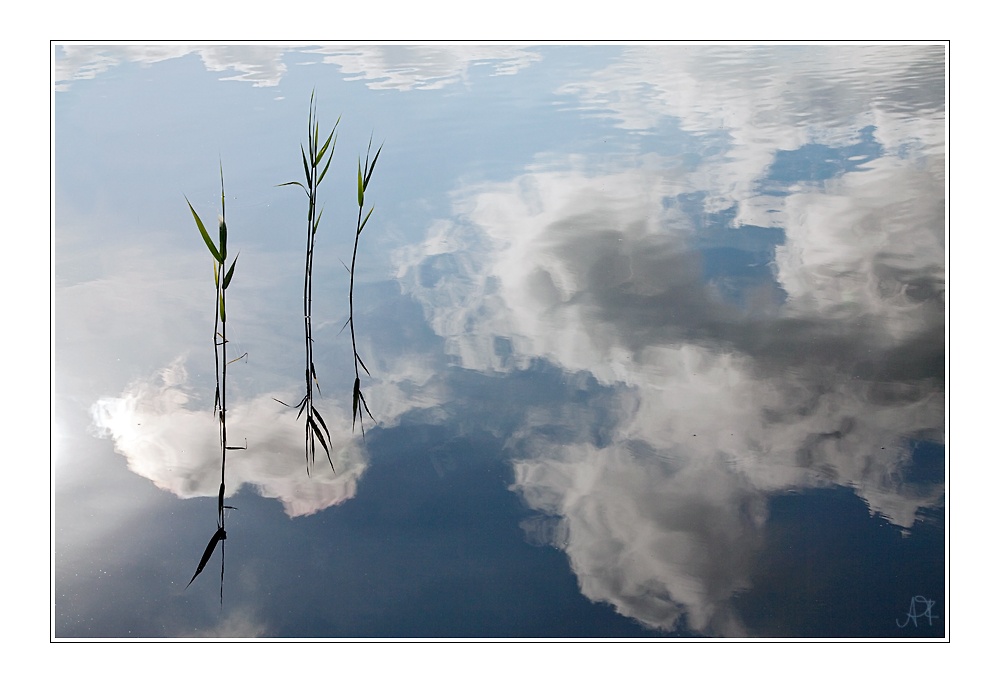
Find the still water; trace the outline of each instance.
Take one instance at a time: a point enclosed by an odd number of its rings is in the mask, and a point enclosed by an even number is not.
[[[931,637],[945,636],[945,50],[937,45],[825,46],[121,46],[64,45],[54,47],[55,230],[54,423],[55,636],[59,638],[410,638]],[[340,116],[336,147],[317,202],[325,208],[312,255],[312,350],[331,463],[321,449],[307,475],[303,421],[292,408],[304,394],[303,288],[309,200],[291,181],[304,182],[302,153],[313,91],[323,140]],[[222,162],[229,254],[240,256],[226,297],[228,441],[226,472],[224,584],[220,550],[187,585],[217,525],[220,455],[215,389],[213,262],[184,198],[216,235]],[[352,298],[362,389],[377,424],[352,428],[353,353],[347,318],[358,207],[357,175],[370,141],[383,148],[363,199],[373,213],[359,240]]]

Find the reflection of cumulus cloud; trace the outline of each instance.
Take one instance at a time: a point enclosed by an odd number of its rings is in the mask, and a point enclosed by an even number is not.
[[[99,434],[113,438],[116,450],[127,458],[129,469],[180,497],[217,496],[220,461],[217,420],[210,410],[192,410],[186,407],[190,397],[185,390],[186,372],[179,360],[161,372],[159,384],[140,380],[129,386],[120,398],[101,398],[91,410]],[[365,457],[336,404],[323,412],[331,434],[330,452],[337,474],[322,466],[320,454],[313,476],[306,475],[303,459],[303,426],[296,416],[266,395],[233,406],[228,409],[227,428],[232,446],[245,439],[249,449],[230,452],[227,458],[227,493],[234,494],[245,484],[253,485],[262,496],[281,499],[288,516],[308,515],[355,496],[357,482],[366,467]]]
[[[732,636],[744,635],[737,617],[722,605],[735,591],[749,587],[748,574],[765,514],[764,499],[718,458],[682,461],[661,457],[644,441],[624,441],[602,449],[585,443],[571,446],[540,446],[533,458],[515,463],[516,488],[532,508],[563,518],[561,546],[567,552],[584,595],[593,600],[610,602],[622,613],[657,628],[672,629],[685,612],[690,629]]]
[[[463,45],[441,46],[397,46],[326,47],[311,51],[325,55],[322,62],[340,65],[343,74],[361,74],[347,80],[365,79],[370,89],[437,89],[466,79],[470,66],[492,64],[494,75],[511,75],[541,59],[539,54],[514,46]]]
[[[865,173],[853,173],[827,182],[825,192],[796,194],[787,199],[787,244],[777,248],[778,281],[789,294],[789,310],[796,316],[812,314],[843,320],[874,316],[896,344],[930,326],[925,316],[943,311],[944,269],[944,159],[936,156],[919,168],[892,158],[874,160]]]
[[[559,520],[546,540],[567,553],[584,595],[593,600],[610,602],[622,613],[655,627],[673,629],[681,612],[695,631],[741,636],[741,624],[727,605],[728,598],[749,585],[749,569],[766,515],[766,496],[774,492],[836,484],[852,486],[874,511],[905,528],[913,524],[918,507],[939,505],[942,487],[911,487],[901,476],[909,455],[907,438],[927,429],[934,436],[944,410],[940,393],[914,391],[911,402],[871,402],[870,383],[832,380],[832,386],[822,387],[791,377],[758,378],[750,358],[687,345],[677,348],[649,347],[632,363],[621,363],[624,383],[618,425],[606,444],[594,445],[583,437],[570,444],[552,442],[540,435],[562,425],[572,430],[572,416],[533,415],[522,436],[513,487],[529,506]],[[540,522],[525,531],[538,542]]]
[[[69,90],[71,80],[91,79],[110,68],[123,63],[134,62],[144,66],[193,53],[198,54],[209,71],[234,71],[234,75],[221,79],[251,82],[256,87],[277,86],[288,67],[280,60],[288,48],[258,45],[203,46],[185,45],[118,45],[104,46],[82,45],[62,45],[63,54],[55,59],[55,74],[56,90],[62,91]]]
[[[542,357],[570,372],[587,371],[621,396],[617,427],[599,442],[581,430],[575,439],[551,440],[554,425],[573,433],[573,417],[536,409],[511,445],[520,449],[514,486],[532,507],[548,516],[526,521],[527,538],[565,548],[585,594],[657,628],[675,628],[682,613],[696,631],[741,634],[740,622],[727,606],[728,598],[748,584],[750,558],[759,541],[768,495],[798,487],[850,485],[875,511],[901,527],[912,527],[919,507],[940,504],[943,486],[911,486],[903,476],[914,438],[941,439],[943,427],[943,170],[938,156],[916,159],[878,158],[859,171],[798,190],[783,202],[785,230],[771,258],[771,280],[757,283],[740,306],[720,295],[716,283],[705,275],[705,254],[698,248],[706,229],[676,200],[706,181],[723,205],[741,202],[733,187],[698,171],[646,168],[591,175],[576,171],[540,171],[470,191],[457,201],[457,219],[439,223],[422,246],[399,253],[399,273],[407,291],[424,303],[430,325],[465,367],[502,372]],[[743,229],[726,229],[735,244]]]
[[[869,183],[845,181],[829,184],[827,193],[800,195],[804,215],[779,248],[773,287],[786,289],[787,300],[759,310],[720,300],[704,277],[699,252],[692,247],[698,232],[663,208],[656,192],[664,186],[644,170],[597,177],[568,173],[540,173],[486,189],[460,205],[467,220],[441,225],[425,244],[425,252],[406,255],[400,273],[415,297],[425,302],[431,326],[446,339],[446,349],[470,368],[500,370],[507,367],[496,341],[505,339],[523,367],[531,357],[543,357],[570,371],[588,371],[605,384],[623,383],[643,391],[641,406],[649,406],[649,430],[675,418],[697,429],[678,427],[678,433],[705,431],[729,409],[744,438],[751,438],[789,456],[788,466],[795,471],[806,441],[841,432],[837,448],[856,445],[899,446],[906,437],[941,434],[940,358],[943,352],[943,250],[936,171],[888,168],[864,174]],[[857,485],[862,472],[828,462],[835,483]],[[810,450],[833,453],[833,436]],[[634,436],[672,446],[670,441],[638,433]],[[841,429],[846,418],[856,427]]]

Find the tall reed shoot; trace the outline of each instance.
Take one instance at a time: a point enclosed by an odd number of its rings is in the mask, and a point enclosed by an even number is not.
[[[315,239],[323,209],[317,210],[318,189],[330,166],[336,143],[335,132],[340,120],[339,116],[325,143],[320,146],[319,124],[314,102],[314,92],[311,96],[307,128],[308,152],[300,145],[305,174],[306,184],[295,181],[284,183],[278,186],[297,185],[303,189],[308,197],[307,236],[303,298],[303,307],[305,334],[305,396],[295,407],[299,408],[297,419],[305,412],[307,417],[305,427],[305,451],[307,474],[312,472],[314,465],[317,439],[324,450],[331,468],[335,472],[328,444],[330,437],[329,431],[320,413],[314,404],[313,385],[320,392],[318,380],[313,360],[313,344],[311,315],[312,293],[312,273]],[[319,168],[328,151],[326,163],[321,172]]]
[[[227,450],[245,450],[247,447],[229,447],[227,441],[226,414],[226,376],[228,363],[236,362],[227,360],[226,313],[226,293],[231,283],[238,255],[226,271],[227,251],[227,227],[225,219],[225,204],[224,179],[220,162],[220,180],[222,187],[222,214],[219,220],[218,248],[209,235],[202,221],[188,199],[185,197],[201,235],[212,256],[216,295],[215,310],[215,325],[213,340],[215,358],[216,388],[212,416],[218,415],[221,453],[221,480],[218,497],[217,530],[211,539],[188,586],[195,580],[205,567],[218,544],[222,542],[222,566],[221,581],[224,582],[225,542],[226,538],[224,510],[234,508],[224,505],[226,460]],[[220,605],[222,601],[222,586],[220,582]]]
[[[382,149],[381,144],[369,167],[371,140],[370,140],[363,170],[359,156],[358,169],[358,198],[359,210],[351,268],[349,269],[350,275],[349,303],[350,307],[348,322],[350,326],[356,378],[353,389],[352,410],[352,431],[356,420],[360,423],[361,430],[364,439],[363,411],[358,410],[361,406],[368,413],[373,422],[377,422],[370,412],[360,387],[359,363],[370,377],[370,373],[357,352],[353,311],[354,278],[359,238],[370,217],[374,207],[370,209],[367,215],[362,219],[365,192],[368,186],[375,165]]]

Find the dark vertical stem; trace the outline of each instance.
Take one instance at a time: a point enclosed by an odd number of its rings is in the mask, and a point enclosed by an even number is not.
[[[309,184],[309,209],[307,219],[307,244],[303,298],[304,327],[305,339],[305,371],[306,395],[304,399],[307,404],[307,419],[311,409],[311,375],[312,353],[311,320],[311,275],[313,248],[312,229],[312,220],[315,203],[315,196],[312,186],[311,178],[306,177]],[[306,463],[307,474],[311,466],[309,448],[309,432],[307,427],[305,438]]]
[[[220,307],[217,311],[217,320],[221,317],[222,325],[222,365],[220,422],[221,428],[221,450],[222,458],[218,518],[218,525],[220,529],[225,529],[224,501],[227,440],[226,417],[227,413],[226,390],[227,362],[227,349],[226,318],[220,314],[225,308],[225,258],[220,265],[217,287]],[[220,610],[222,605],[224,580],[225,534],[223,530],[222,547],[222,563],[220,579]],[[225,204],[224,179],[220,161],[220,172],[222,211],[222,224],[225,225]],[[229,249],[222,244],[220,238],[220,249]]]
[[[359,207],[358,226],[356,233],[351,265],[350,272],[349,305],[349,315],[355,371],[356,371],[356,380],[360,379],[358,364],[358,354],[356,349],[355,330],[353,316],[353,298],[354,276],[360,232],[361,221],[363,209],[363,205]]]
[[[306,192],[309,202],[307,218],[307,237],[304,280],[303,285],[303,309],[305,344],[305,393],[302,399],[295,407],[300,409],[297,418],[306,413],[305,436],[305,453],[307,474],[314,468],[316,438],[318,437],[326,452],[331,465],[329,449],[319,430],[327,428],[313,402],[313,382],[319,388],[314,366],[314,361],[311,314],[312,308],[312,269],[314,260],[315,238],[322,210],[317,211],[318,186],[329,167],[330,159],[333,155],[333,148],[329,148],[330,155],[323,173],[319,173],[319,165],[332,140],[336,144],[334,137],[336,125],[321,150],[319,144],[319,127],[313,95],[310,99],[307,129],[308,156],[304,146],[300,146],[305,175],[305,184],[295,181],[281,185],[298,185]]]
[[[314,443],[310,426],[312,420],[313,408],[312,381],[313,355],[311,328],[311,305],[312,283],[311,273],[313,261],[317,188],[316,183],[316,143],[313,132],[314,105],[311,100],[307,134],[309,146],[309,164],[306,175],[309,199],[309,207],[307,219],[307,242],[306,269],[304,287],[304,319],[306,352],[305,373],[306,390],[305,401],[305,411],[307,416],[305,435],[306,466],[308,474],[314,466]]]

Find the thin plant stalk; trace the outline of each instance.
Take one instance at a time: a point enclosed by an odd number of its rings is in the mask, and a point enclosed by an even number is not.
[[[227,359],[226,312],[226,291],[231,283],[238,255],[226,271],[227,251],[227,228],[225,216],[224,178],[220,161],[220,180],[222,188],[222,214],[219,221],[218,248],[209,235],[201,219],[188,201],[189,207],[205,243],[213,257],[213,268],[216,293],[213,341],[216,375],[216,388],[212,416],[219,415],[219,434],[221,453],[221,479],[218,497],[217,530],[210,540],[188,587],[204,569],[218,544],[222,543],[223,564],[220,585],[220,605],[223,597],[222,588],[224,581],[224,548],[226,537],[224,509],[236,509],[224,504],[226,462],[227,450],[245,450],[247,447],[228,447],[226,417],[227,413],[226,392],[227,367],[232,362]]]
[[[381,144],[369,166],[371,140],[370,140],[363,170],[359,156],[358,173],[358,197],[359,211],[351,266],[349,270],[350,274],[349,305],[349,320],[356,377],[353,389],[352,408],[352,432],[356,421],[360,424],[363,440],[365,436],[363,421],[363,413],[367,412],[372,421],[378,423],[371,413],[361,390],[359,365],[370,377],[370,373],[357,352],[353,307],[354,278],[359,239],[362,231],[366,225],[374,208],[372,207],[362,221],[364,205],[364,196],[376,163],[382,148]],[[358,409],[363,407],[363,412]]]
[[[303,189],[308,197],[307,238],[303,292],[303,307],[305,342],[305,396],[295,407],[299,408],[297,418],[306,413],[305,436],[305,453],[307,473],[311,474],[314,468],[317,439],[325,452],[331,469],[335,472],[329,447],[330,433],[322,416],[314,404],[314,382],[317,393],[321,393],[314,364],[311,311],[312,307],[312,274],[315,240],[323,209],[317,210],[318,189],[329,168],[334,152],[337,138],[335,133],[340,120],[339,116],[325,143],[320,145],[319,125],[313,93],[311,97],[307,127],[308,151],[300,144],[306,184],[295,181],[284,183],[278,186],[297,185]],[[329,150],[325,165],[320,172],[320,165]]]

